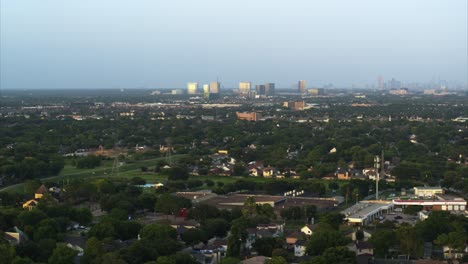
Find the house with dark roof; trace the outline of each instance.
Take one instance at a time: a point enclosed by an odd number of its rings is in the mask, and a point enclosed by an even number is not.
[[[297,241],[300,240],[305,239],[305,237],[304,233],[298,231],[294,231],[286,235],[286,244],[289,246],[294,246]]]
[[[43,184],[35,191],[35,195],[34,198],[37,199],[41,199],[44,195],[48,193],[48,189],[46,188],[44,184]]]

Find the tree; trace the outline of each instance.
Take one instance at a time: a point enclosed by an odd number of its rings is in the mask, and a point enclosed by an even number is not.
[[[77,254],[77,252],[63,244],[59,244],[54,250],[51,257],[49,258],[48,263],[51,264],[73,264],[74,262],[74,258]]]
[[[30,258],[26,258],[18,257],[19,256],[15,257],[11,263],[12,264],[32,264],[34,263]]]
[[[209,238],[216,236],[217,237],[225,237],[229,228],[229,224],[225,219],[221,218],[213,218],[215,219],[210,219],[206,220],[204,224],[202,224],[202,229],[205,230],[206,234]]]
[[[321,255],[327,248],[341,246],[345,246],[349,241],[349,239],[345,238],[340,232],[329,225],[322,223],[320,223],[316,230],[312,235],[307,245],[306,250],[309,255],[314,256]]]
[[[305,263],[310,264],[326,264],[330,263],[339,264],[353,264],[357,263],[356,256],[354,252],[350,251],[346,247],[342,246],[337,246],[339,247],[333,247],[326,249],[322,255],[313,258],[309,261]]]
[[[0,264],[10,264],[13,260],[15,258],[16,254],[14,247],[13,247],[8,244],[0,244]]]
[[[174,215],[178,213],[180,209],[185,208],[190,208],[191,206],[191,201],[185,198],[181,197],[174,196],[169,194],[163,194],[158,198],[155,207],[156,212],[161,212],[166,214],[170,214]]]
[[[241,217],[231,222],[232,223],[230,235],[228,238],[228,245],[227,256],[230,257],[239,257],[242,249],[242,244],[246,239],[248,234],[246,230],[248,226],[248,221],[245,217]]]
[[[336,230],[340,229],[339,228],[339,225],[343,223],[344,219],[345,218],[343,214],[337,213],[324,213],[320,218],[319,222],[321,223],[325,223],[329,225]]]
[[[403,210],[404,214],[411,215],[415,215],[424,208],[422,207],[424,206],[415,205],[411,205],[413,206],[408,206]]]
[[[20,224],[20,227],[25,228],[23,227],[30,226],[34,226],[38,224],[41,221],[47,218],[47,215],[39,209],[35,209],[31,211],[25,211],[19,214],[18,216],[18,220]]]
[[[140,237],[143,239],[151,240],[155,240],[160,239],[160,240],[171,239],[176,239],[177,237],[177,233],[175,229],[168,225],[164,224],[150,224],[143,227],[140,232]]]
[[[81,158],[77,161],[76,166],[78,169],[82,169],[86,168],[87,169],[91,169],[100,166],[101,162],[101,156],[89,155],[88,156]]]
[[[48,218],[43,220],[37,225],[37,226],[34,231],[34,241],[38,241],[42,239],[56,239],[57,233],[59,232],[59,228],[57,223],[54,219]]]
[[[117,235],[121,240],[123,240],[136,239],[138,234],[142,228],[141,224],[135,221],[120,221],[115,224]]]
[[[114,225],[112,221],[106,220],[100,222],[92,227],[90,231],[88,232],[88,236],[93,236],[101,240],[105,238],[115,238],[117,234]]]
[[[268,256],[268,257],[272,256],[272,253],[274,249],[283,247],[282,246],[282,242],[276,238],[270,237],[266,237],[262,238],[257,238],[253,245],[253,248],[257,251],[259,255]]]
[[[194,245],[206,240],[206,235],[202,230],[194,228],[188,230],[184,233],[181,236],[182,241],[183,241],[188,245]]]
[[[189,178],[189,174],[187,168],[183,167],[174,167],[164,171],[164,175],[165,173],[168,177],[168,180],[173,181],[184,181],[188,179]]]
[[[420,238],[415,228],[410,226],[401,226],[396,232],[397,239],[399,242],[399,247],[401,252],[410,256],[416,258],[421,256],[423,251],[423,242]]]
[[[223,258],[220,263],[221,264],[239,264],[240,262],[241,261],[237,258],[231,257],[225,257],[227,258]]]
[[[146,182],[143,178],[139,177],[134,177],[130,180],[130,184],[133,185],[142,185],[146,184]],[[142,167],[142,171],[147,171],[147,167]],[[143,168],[146,168],[146,170],[143,170]]]
[[[362,230],[358,230],[355,232],[355,236],[356,240],[361,241],[364,239],[364,232]]]
[[[90,237],[86,242],[86,246],[85,246],[83,258],[81,259],[81,263],[85,264],[89,264],[98,259],[104,254],[104,250],[102,242],[100,241],[95,237]]]
[[[393,230],[384,229],[382,230],[378,230],[373,234],[369,240],[369,243],[373,246],[374,250],[374,254],[379,257],[386,257],[388,253],[390,248],[396,243],[395,238],[396,240]]]
[[[466,240],[467,236],[465,232],[461,231],[457,231],[455,232],[451,232],[447,234],[442,234],[438,236],[434,243],[441,246],[447,246],[449,251],[449,257],[453,259],[452,251],[455,250],[463,250],[466,245]]]
[[[188,218],[197,220],[202,222],[210,218],[214,218],[219,217],[220,213],[219,209],[213,206],[205,204],[199,204],[194,207],[190,209],[187,216]]]
[[[127,262],[121,258],[121,256],[116,252],[110,252],[105,254],[100,258],[99,262],[95,262],[97,263],[102,264],[127,264]]]
[[[280,256],[287,260],[289,260],[291,257],[291,255],[286,249],[282,248],[277,248],[272,251],[272,257],[275,257]]]

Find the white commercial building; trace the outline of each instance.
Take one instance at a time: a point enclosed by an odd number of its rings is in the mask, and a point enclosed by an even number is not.
[[[442,188],[440,187],[414,187],[414,190],[415,196],[422,197],[431,197],[436,195],[437,194],[443,194],[444,192]]]
[[[365,225],[370,223],[374,220],[377,219],[385,213],[388,213],[392,211],[394,206],[392,202],[378,201],[362,201],[360,202],[341,212],[341,213],[345,215],[345,219],[350,223]]]

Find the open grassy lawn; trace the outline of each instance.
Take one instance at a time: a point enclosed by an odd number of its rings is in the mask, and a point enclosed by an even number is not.
[[[104,160],[99,167],[91,169],[78,169],[74,166],[70,164],[66,164],[63,170],[56,176],[41,178],[41,181],[46,182],[68,182],[77,179],[100,178],[131,178],[137,176],[144,178],[151,183],[151,179],[160,180],[166,177],[150,174],[146,175],[140,170],[143,166],[147,167],[154,166],[158,160],[166,159],[163,157],[145,160],[133,161],[121,164],[118,170],[118,174],[112,175],[113,160]],[[21,193],[24,192],[24,183],[8,186],[0,190],[0,191],[15,192]],[[173,158],[176,159],[182,157],[182,155],[174,155]]]

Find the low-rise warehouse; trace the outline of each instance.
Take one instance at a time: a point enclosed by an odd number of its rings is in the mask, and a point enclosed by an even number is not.
[[[385,213],[388,213],[392,211],[394,206],[392,202],[378,201],[362,201],[341,212],[345,215],[345,219],[350,223],[356,224],[365,225],[370,223],[381,216]]]

